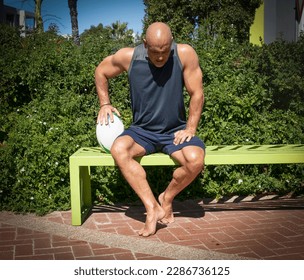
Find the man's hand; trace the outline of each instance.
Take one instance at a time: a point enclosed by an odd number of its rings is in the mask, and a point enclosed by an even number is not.
[[[176,132],[174,135],[175,137],[173,143],[176,145],[184,143],[185,141],[188,142],[192,139],[191,138],[195,136],[195,134],[192,130],[188,129],[184,129],[186,130],[181,130]]]
[[[102,105],[99,111],[97,119],[97,123],[99,123],[102,125],[108,125],[109,121],[109,117],[111,122],[115,121],[114,120],[113,113],[116,113],[120,118],[120,114],[118,110],[110,104],[104,104],[106,105]]]

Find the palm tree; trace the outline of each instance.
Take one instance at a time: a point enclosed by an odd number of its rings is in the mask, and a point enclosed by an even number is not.
[[[108,30],[112,39],[117,40],[128,40],[132,42],[134,40],[133,35],[133,31],[132,29],[128,29],[128,23],[124,22],[122,23],[119,21],[117,21],[113,23],[109,26],[106,27]]]
[[[68,4],[70,11],[71,22],[72,28],[72,34],[73,40],[76,45],[80,45],[79,33],[78,22],[77,2],[77,1],[78,0],[68,0]]]
[[[35,2],[35,19],[36,29],[38,33],[42,33],[44,30],[43,21],[41,12],[41,8],[43,0],[34,0]],[[25,2],[24,0],[23,2]]]

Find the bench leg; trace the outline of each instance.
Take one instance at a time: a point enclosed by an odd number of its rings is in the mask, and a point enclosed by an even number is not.
[[[81,225],[90,211],[92,205],[91,194],[90,170],[90,167],[86,166],[79,166],[70,164],[70,175],[71,197],[72,223],[72,225]]]
[[[90,171],[90,167],[88,166],[81,166],[80,169],[80,178],[81,184],[82,198],[83,203],[82,208],[88,208],[90,210],[92,206],[91,184]]]

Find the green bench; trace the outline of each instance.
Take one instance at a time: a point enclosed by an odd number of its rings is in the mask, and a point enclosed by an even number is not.
[[[206,150],[205,165],[210,165],[261,164],[289,164],[304,163],[304,144],[294,144],[292,145],[243,145],[221,146],[208,146]],[[72,225],[81,225],[84,221],[91,209],[92,205],[90,175],[90,166],[116,166],[111,154],[105,154],[101,148],[86,148],[84,147],[75,152],[69,159],[71,198],[72,221]],[[137,158],[137,161],[144,166],[161,166],[178,165],[178,163],[169,156],[161,153],[154,154]]]

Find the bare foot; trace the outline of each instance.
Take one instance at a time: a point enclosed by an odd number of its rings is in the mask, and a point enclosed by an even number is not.
[[[165,213],[162,207],[158,205],[156,210],[151,211],[147,211],[147,215],[144,227],[139,231],[139,235],[145,237],[155,234],[156,230],[156,226],[158,221],[159,221],[164,217]]]
[[[165,201],[164,197],[164,193],[161,193],[158,198],[160,204],[164,210],[165,211],[165,215],[164,216],[161,220],[162,223],[165,224],[173,223],[175,221],[174,218],[172,206],[172,203],[169,203]]]

